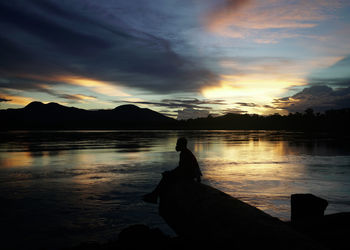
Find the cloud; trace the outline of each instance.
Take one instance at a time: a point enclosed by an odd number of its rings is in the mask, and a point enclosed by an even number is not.
[[[264,1],[248,0],[227,0],[221,1],[205,16],[205,24],[209,31],[225,36],[237,38],[255,37],[254,41],[258,43],[275,43],[284,38],[289,38],[303,35],[295,31],[298,29],[307,29],[315,27],[322,21],[332,18],[331,11],[342,6],[342,0],[330,1],[319,0],[301,1],[284,1],[268,0]]]
[[[308,82],[312,85],[325,85],[337,87],[346,87],[350,86],[350,74],[349,70],[350,66],[350,56],[343,56],[345,57],[341,57],[332,64],[327,64],[323,67],[316,71],[311,73],[308,78]]]
[[[240,32],[236,32],[232,30],[228,31],[227,28],[231,24],[232,20],[231,20],[233,16],[237,15],[240,10],[248,5],[253,1],[250,0],[226,0],[221,2],[210,12],[206,18],[206,25],[209,30],[237,38],[242,38],[245,36]]]
[[[77,102],[83,102],[87,100],[97,100],[96,96],[87,95],[83,94],[75,94],[67,93],[60,91],[56,90],[51,86],[44,81],[40,81],[40,80],[35,83],[29,81],[29,85],[27,79],[13,79],[5,81],[0,81],[0,88],[5,95],[10,95],[17,92],[29,91],[30,92],[39,92],[48,94],[52,96],[67,100],[72,103]],[[57,85],[56,83],[52,83],[52,85]],[[12,100],[9,101],[12,102]]]
[[[336,87],[346,87],[350,86],[350,75],[349,77],[345,77],[323,78],[311,78],[310,81],[310,85],[316,86],[319,85],[324,85]]]
[[[51,95],[59,98],[64,99],[70,102],[71,103],[88,101],[89,100],[96,100],[98,99],[94,96],[90,96],[82,94],[70,94],[64,93],[60,91],[57,91],[49,89],[43,90],[46,88],[43,88],[42,92],[45,92]]]
[[[324,85],[322,86],[313,86],[306,88],[292,96],[276,99],[274,102],[274,106],[280,109],[284,109],[290,112],[302,112],[307,109],[311,108],[318,112],[322,112],[326,110],[333,109],[350,108],[350,87],[334,89],[330,87]]]
[[[211,105],[224,105],[227,103],[223,100],[207,100],[209,99],[200,100],[196,98],[192,98],[194,99],[164,99],[159,102],[145,101],[132,101],[128,100],[124,101],[116,101],[117,103],[121,102],[135,104],[140,104],[151,105],[161,107],[166,107],[172,109],[184,108],[187,109],[201,109],[208,110],[212,109]]]
[[[222,114],[221,109],[227,106],[226,101],[219,99],[215,99],[211,100],[207,99],[187,98],[181,99],[164,99],[160,101],[131,100],[117,101],[113,101],[116,103],[125,103],[139,105],[148,105],[156,107],[162,114],[173,117],[178,117],[178,119],[186,119],[202,117],[206,117],[215,110],[215,115],[218,111],[218,114]],[[160,110],[157,108],[167,108]]]
[[[7,98],[0,97],[0,102],[7,102],[11,101],[11,99],[7,99]]]
[[[116,86],[110,83],[91,79],[80,78],[74,77],[63,77],[62,80],[63,81],[71,84],[80,86],[88,88],[97,93],[99,93],[108,96],[114,96],[121,97],[130,96],[130,95],[126,93]]]
[[[184,105],[181,107],[190,107],[195,108],[201,106],[201,108],[205,108],[204,107],[200,105],[224,105],[226,104],[225,100],[217,99],[211,99],[213,100],[208,99],[204,99],[200,100],[196,98],[192,98],[194,99],[166,99],[162,100],[162,102],[171,103],[179,105]]]
[[[178,113],[177,119],[179,120],[183,120],[199,118],[203,118],[208,116],[209,115],[209,111],[207,110],[202,110],[191,108],[186,108],[182,110],[177,111],[179,112]]]
[[[247,111],[239,109],[240,108],[228,108],[223,110],[222,109],[221,113],[226,114],[230,113],[237,114],[244,114],[248,113]]]
[[[234,103],[244,107],[258,107],[260,106],[254,103],[249,103],[239,102]]]
[[[28,1],[17,1],[0,2],[0,17],[3,31],[0,36],[0,50],[2,57],[0,64],[0,72],[3,77],[10,78],[16,78],[27,76],[27,85],[35,85],[36,80],[28,76],[46,76],[47,78],[61,76],[74,76],[86,79],[93,79],[121,86],[146,90],[152,92],[162,93],[192,91],[196,91],[205,85],[211,84],[216,81],[216,74],[202,65],[198,59],[175,52],[169,39],[152,34],[126,23],[114,16],[112,24],[108,15],[101,15],[87,4],[66,2]],[[103,10],[109,7],[101,3],[98,7]]]
[[[81,94],[61,94],[57,96],[64,99],[70,100],[74,102],[76,101],[81,102],[87,101],[96,100],[97,98],[93,96],[89,96]]]
[[[227,113],[233,113],[240,114],[262,112],[267,111],[275,113],[276,111],[274,107],[267,105],[261,105],[256,103],[250,102],[232,102],[220,99],[196,99],[198,98],[189,99],[183,98],[185,99],[164,99],[158,102],[156,101],[134,100],[114,101],[116,103],[125,103],[139,105],[150,105],[156,107],[167,108],[158,111],[166,115],[174,117],[177,114],[181,119],[185,119],[202,117],[206,117],[210,114],[214,116],[223,115]],[[269,109],[273,109],[272,111]]]

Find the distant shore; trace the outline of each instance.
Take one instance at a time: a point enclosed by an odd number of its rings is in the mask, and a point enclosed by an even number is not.
[[[319,132],[326,132],[336,134],[350,134],[348,127],[350,123],[350,108],[335,110],[329,110],[322,113],[315,113],[311,108],[302,113],[297,112],[286,115],[275,114],[271,115],[243,114],[230,113],[220,116],[214,117],[210,115],[204,118],[199,118],[184,120],[176,120],[155,111],[145,108],[140,108],[134,105],[123,105],[110,110],[94,110],[94,111],[68,107],[55,103],[44,104],[40,102],[32,102],[23,108],[15,109],[0,110],[0,120],[1,118],[0,130],[4,131],[13,130],[97,130],[105,129],[112,130],[119,129],[134,130],[138,129],[151,130],[157,129],[162,130],[272,130],[301,131],[310,133]]]

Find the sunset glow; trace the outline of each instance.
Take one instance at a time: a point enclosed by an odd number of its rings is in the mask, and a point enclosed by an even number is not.
[[[246,107],[250,112],[254,106],[254,113],[262,114],[269,113],[270,107],[264,107],[264,104],[268,103],[272,103],[276,96],[280,96],[287,92],[288,88],[292,86],[300,86],[305,85],[305,80],[301,79],[294,79],[286,80],[269,78],[269,76],[259,75],[255,76],[253,75],[245,76],[225,75],[221,77],[223,79],[218,86],[205,88],[202,91],[203,96],[209,99],[217,99],[219,98],[227,100],[225,101],[234,100],[237,102],[243,102],[247,103]],[[261,108],[256,109],[257,105]]]
[[[132,104],[152,109],[175,118],[186,109],[192,110],[193,117],[209,113],[218,115],[233,111],[258,114],[300,112],[308,108],[323,112],[328,108],[338,109],[346,107],[349,97],[350,61],[349,2],[341,0],[329,1],[320,0],[298,1],[219,0],[185,1],[180,4],[176,1],[133,2],[107,1],[97,3],[80,1],[73,2],[49,1],[48,6],[35,2],[1,3],[4,36],[0,37],[2,60],[0,67],[0,109],[21,108],[32,101],[53,102],[85,109],[110,109],[123,104]],[[321,99],[318,95],[318,87],[328,91]],[[192,104],[188,100],[198,100]],[[13,19],[14,12],[18,18]]]
[[[349,232],[342,222],[350,220],[350,134],[350,0],[81,0],[0,0],[0,199],[3,213],[1,249],[158,249],[209,248],[258,249],[336,249],[347,244]]]

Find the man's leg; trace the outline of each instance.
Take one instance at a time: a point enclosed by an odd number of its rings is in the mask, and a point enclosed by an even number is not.
[[[167,181],[168,178],[163,175],[162,179],[160,181],[156,187],[152,192],[147,194],[143,196],[143,201],[150,203],[152,203],[157,204],[158,196],[159,198],[160,191],[165,185]]]

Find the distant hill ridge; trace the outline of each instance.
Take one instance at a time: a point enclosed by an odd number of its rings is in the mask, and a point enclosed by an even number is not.
[[[52,102],[45,104],[41,102],[33,101],[23,108],[17,109],[0,110],[0,117],[2,121],[0,125],[1,128],[14,129],[20,129],[24,128],[35,129],[67,129],[84,128],[88,129],[101,128],[140,128],[159,127],[161,128],[174,122],[175,120],[157,112],[146,108],[141,108],[137,106],[128,104],[119,106],[113,109],[105,110],[86,110],[73,107],[69,107]]]
[[[33,101],[23,108],[24,110],[29,111],[49,111],[68,110],[84,110],[79,108],[71,107],[63,106],[63,105],[53,102],[52,102],[45,104],[41,102],[35,101]]]
[[[178,121],[147,108],[142,108],[129,104],[119,106],[113,109],[105,110],[86,110],[73,107],[68,107],[55,103],[44,104],[40,102],[32,102],[23,108],[15,109],[0,110],[0,130],[46,129],[196,129],[194,130],[218,129],[231,130],[229,129],[252,130],[284,130],[318,132],[327,132],[336,133],[345,138],[344,135],[350,135],[349,125],[350,123],[350,108],[334,110],[329,110],[322,113],[314,113],[312,109],[308,109],[303,113],[296,112],[285,115],[281,115],[277,114],[265,116],[254,114],[233,114],[231,113],[215,117],[200,118]]]

